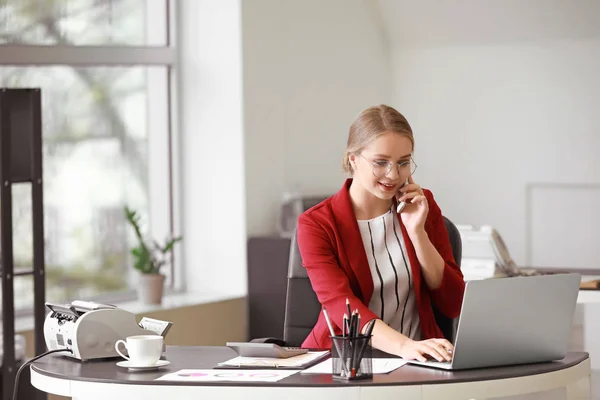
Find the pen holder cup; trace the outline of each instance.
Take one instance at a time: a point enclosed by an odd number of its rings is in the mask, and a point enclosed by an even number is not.
[[[368,379],[373,378],[371,336],[345,337],[339,336],[335,336],[330,338],[332,339],[332,377],[335,379],[349,380]]]

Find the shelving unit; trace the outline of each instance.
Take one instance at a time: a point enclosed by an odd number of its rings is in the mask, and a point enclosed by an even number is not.
[[[14,284],[15,276],[33,276],[34,288],[34,345],[36,355],[46,351],[43,333],[43,326],[45,314],[44,237],[42,155],[41,114],[41,91],[37,89],[8,89],[0,88],[0,247],[1,265],[0,269],[2,296],[3,357],[2,362],[2,399],[7,400],[11,399],[14,382],[19,360],[15,360],[14,337],[15,333],[14,324],[15,313]],[[29,183],[31,187],[32,215],[33,269],[14,271],[13,244],[12,185]],[[39,400],[46,398],[46,394],[36,390],[34,394],[27,394],[27,398]],[[30,375],[24,372],[21,377],[20,387],[31,384],[25,380]]]

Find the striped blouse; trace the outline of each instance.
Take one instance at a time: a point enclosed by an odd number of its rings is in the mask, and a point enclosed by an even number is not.
[[[411,268],[397,215],[390,210],[388,212],[378,217],[368,220],[358,220],[358,222],[374,284],[374,291],[368,307],[386,323],[399,332],[415,340],[421,340],[421,332],[418,313],[415,298]]]

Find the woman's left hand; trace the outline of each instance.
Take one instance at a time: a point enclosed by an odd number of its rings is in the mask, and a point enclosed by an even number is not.
[[[404,224],[409,234],[417,233],[421,230],[424,230],[425,223],[428,213],[428,202],[420,186],[414,182],[412,176],[409,176],[408,180],[408,184],[403,187],[397,195],[398,202],[405,201],[407,203],[401,214],[402,221]]]

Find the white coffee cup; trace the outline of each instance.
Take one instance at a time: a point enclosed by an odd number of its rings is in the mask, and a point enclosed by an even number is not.
[[[163,337],[159,335],[138,335],[126,337],[126,341],[122,340],[118,340],[115,344],[115,349],[118,354],[136,366],[151,366],[156,364],[162,354],[163,344]],[[129,356],[124,355],[119,349],[119,343],[124,345]]]

